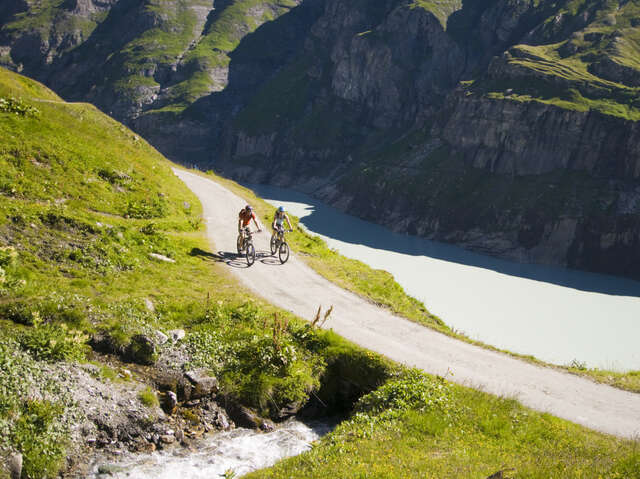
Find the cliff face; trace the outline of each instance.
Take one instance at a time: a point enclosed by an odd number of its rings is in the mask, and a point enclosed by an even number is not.
[[[506,1],[454,3],[428,4],[393,1],[375,3],[330,0],[306,39],[295,87],[281,93],[280,77],[272,78],[237,117],[225,138],[224,153],[212,166],[239,179],[273,183],[305,190],[353,214],[384,224],[396,230],[457,243],[469,248],[522,261],[541,262],[640,277],[640,132],[635,69],[630,59],[637,58],[636,27],[628,3],[615,14],[596,2],[585,2],[574,11],[560,10],[549,2]],[[266,109],[264,98],[280,95],[284,103],[294,103],[296,108]]]
[[[288,0],[178,0],[174,2],[102,0],[19,0],[1,8],[0,61],[46,81],[69,99],[87,99],[133,127],[172,159],[217,170],[238,179],[273,183],[305,190],[349,212],[393,228],[524,261],[543,262],[640,277],[640,130],[640,5],[634,2],[523,0]]]

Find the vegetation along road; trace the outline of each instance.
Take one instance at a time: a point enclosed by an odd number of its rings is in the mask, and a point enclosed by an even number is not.
[[[235,258],[237,214],[246,202],[214,181],[183,170],[174,171],[198,197],[202,203],[209,238],[218,250],[215,254],[220,261],[224,261],[248,287],[274,304],[304,318],[312,318],[320,305],[334,307],[332,315],[326,326],[355,343],[384,355],[394,360],[500,396],[516,398],[529,407],[555,415],[602,432],[629,438],[640,437],[640,395],[593,382],[587,379],[556,370],[535,365],[509,356],[460,341],[396,316],[337,286],[318,275],[294,256],[284,265],[268,254],[270,230],[254,236],[258,258],[250,269],[243,258]]]

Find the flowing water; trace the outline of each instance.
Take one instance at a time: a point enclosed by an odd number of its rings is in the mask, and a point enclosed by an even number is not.
[[[309,449],[312,442],[329,432],[331,426],[325,423],[315,422],[306,424],[296,420],[288,420],[272,432],[267,433],[241,428],[208,436],[200,440],[190,449],[177,446],[169,449],[148,454],[131,454],[120,458],[117,462],[97,460],[92,468],[93,478],[177,479],[213,479],[221,477],[239,477],[252,471],[268,467],[281,459],[299,454]]]
[[[548,266],[515,263],[471,252],[458,247],[412,236],[394,233],[387,229],[345,214],[308,196],[291,190],[260,185],[249,185],[256,193],[274,205],[283,205],[293,214],[301,218],[301,223],[310,231],[324,238],[330,246],[346,256],[360,260],[373,267],[389,271],[408,293],[420,300],[451,327],[485,343],[522,354],[532,355],[547,362],[563,365],[576,361],[587,366],[616,370],[640,370],[640,282],[622,278]]]

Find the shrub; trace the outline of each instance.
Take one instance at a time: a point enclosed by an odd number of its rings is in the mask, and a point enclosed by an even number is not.
[[[15,248],[11,246],[0,247],[0,267],[7,268],[15,265],[17,261],[18,254]]]
[[[28,330],[22,335],[17,338],[22,348],[30,352],[36,359],[46,361],[82,361],[86,358],[87,345],[86,345],[88,337],[79,331],[73,330],[69,330],[66,324],[43,324],[37,312],[34,316],[32,329]]]
[[[102,168],[97,171],[98,176],[109,183],[122,186],[130,184],[132,180],[131,176],[130,176],[125,173],[106,168]]]
[[[9,320],[19,324],[28,325],[33,325],[34,316],[31,307],[25,302],[19,301],[8,303],[0,303],[0,318]]]
[[[0,97],[0,112],[5,113],[12,113],[21,116],[35,116],[39,115],[40,111],[36,108],[26,103],[22,99],[18,99],[11,97]]]
[[[364,413],[371,415],[395,416],[400,412],[411,410],[425,411],[437,408],[443,411],[448,411],[452,398],[451,388],[448,382],[442,378],[432,378],[417,369],[411,369],[401,374],[399,378],[391,380],[379,388],[362,397],[356,404],[355,409],[356,413]]]
[[[125,217],[140,219],[162,218],[167,215],[168,211],[167,202],[162,198],[151,200],[146,199],[138,200],[129,200],[125,209]]]
[[[58,417],[64,412],[64,408],[60,403],[56,403],[45,400],[29,400],[21,404],[18,418],[15,422],[12,437],[12,443],[23,455],[24,459],[23,468],[23,477],[54,477],[61,466],[66,455],[66,428],[59,426]]]
[[[17,342],[7,338],[0,338],[0,452],[12,449],[20,451],[23,455],[23,477],[55,477],[58,469],[65,457],[65,448],[69,437],[70,425],[79,421],[78,412],[68,393],[63,390],[59,381],[43,365],[21,350]],[[56,403],[46,398],[57,397]]]

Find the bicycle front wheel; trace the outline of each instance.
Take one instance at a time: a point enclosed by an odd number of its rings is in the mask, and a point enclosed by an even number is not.
[[[247,245],[246,258],[248,266],[252,266],[254,264],[256,255],[254,245],[252,244]]]
[[[270,242],[270,246],[271,254],[274,255],[276,254],[278,247],[278,243],[277,234],[275,233],[273,233]]]
[[[279,248],[279,258],[282,264],[284,264],[289,258],[290,254],[290,250],[288,245],[286,242],[282,242]]]

